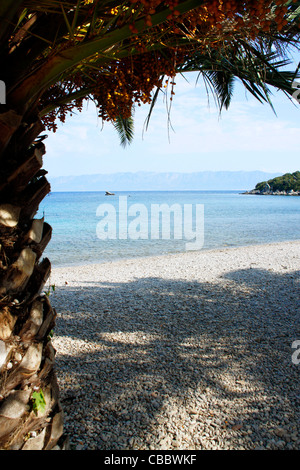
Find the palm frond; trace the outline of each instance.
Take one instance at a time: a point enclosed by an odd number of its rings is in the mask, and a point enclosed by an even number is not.
[[[157,101],[159,94],[161,91],[161,89],[157,87],[153,95],[150,106],[150,109],[146,118],[145,123],[145,129],[147,130],[148,128],[152,113]]]
[[[228,109],[230,105],[234,90],[235,76],[230,72],[225,70],[221,70],[213,71],[208,70],[205,75],[211,84],[211,88],[214,92],[220,111],[225,107],[225,109]]]
[[[121,146],[125,148],[128,145],[133,141],[134,133],[134,120],[132,115],[130,118],[123,118],[122,116],[118,116],[116,120],[114,122],[113,120],[113,125],[119,135],[120,141]]]
[[[233,94],[235,81],[240,80],[247,90],[260,102],[268,102],[272,108],[272,102],[270,97],[271,91],[270,87],[274,87],[288,95],[292,95],[293,92],[292,83],[299,75],[298,71],[293,71],[283,70],[291,63],[288,59],[282,58],[278,52],[264,52],[260,49],[249,43],[240,42],[231,49],[229,48],[223,52],[197,53],[191,58],[187,60],[183,67],[181,67],[180,72],[193,72],[197,71],[209,83],[221,111],[223,107],[228,108]]]

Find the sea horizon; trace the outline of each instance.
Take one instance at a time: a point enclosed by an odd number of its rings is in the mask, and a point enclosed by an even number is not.
[[[59,176],[47,175],[53,192],[102,191],[167,191],[203,190],[252,190],[259,181],[265,181],[280,175],[282,172],[269,172],[257,170],[247,171],[240,170],[232,171],[212,170],[210,171],[186,172],[180,172],[170,171],[166,172],[143,171],[90,174],[72,175],[63,175]]]

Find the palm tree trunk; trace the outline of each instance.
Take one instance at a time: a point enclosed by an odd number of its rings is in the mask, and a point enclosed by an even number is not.
[[[51,306],[48,296],[42,292],[51,270],[51,265],[48,259],[42,259],[43,252],[51,237],[51,227],[42,219],[34,218],[41,201],[50,191],[50,186],[42,169],[45,147],[41,139],[37,138],[43,128],[38,119],[28,125],[15,111],[7,111],[0,115],[0,163],[1,167],[0,180],[0,449],[17,450],[29,449],[40,450],[49,450],[58,445],[63,449],[63,414],[59,399],[59,392],[54,368],[55,352],[50,339],[55,322],[56,312]]]

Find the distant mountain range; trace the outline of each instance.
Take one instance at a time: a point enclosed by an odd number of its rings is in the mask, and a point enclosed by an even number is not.
[[[53,192],[66,191],[132,191],[163,190],[167,191],[176,190],[251,190],[259,181],[266,181],[280,175],[280,173],[271,173],[259,171],[202,171],[204,172],[186,173],[167,172],[163,173],[148,172],[101,174],[74,176],[49,177],[51,188]]]

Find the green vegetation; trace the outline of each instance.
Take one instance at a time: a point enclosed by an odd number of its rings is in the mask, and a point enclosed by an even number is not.
[[[35,413],[38,414],[38,412],[39,412],[43,413],[45,409],[46,405],[46,403],[44,395],[42,390],[37,391],[33,392],[32,397],[32,407]]]
[[[287,173],[282,176],[273,178],[273,179],[267,181],[261,182],[256,185],[255,190],[263,191],[267,184],[270,186],[270,191],[274,192],[277,191],[300,191],[300,171],[297,171],[293,173]]]

